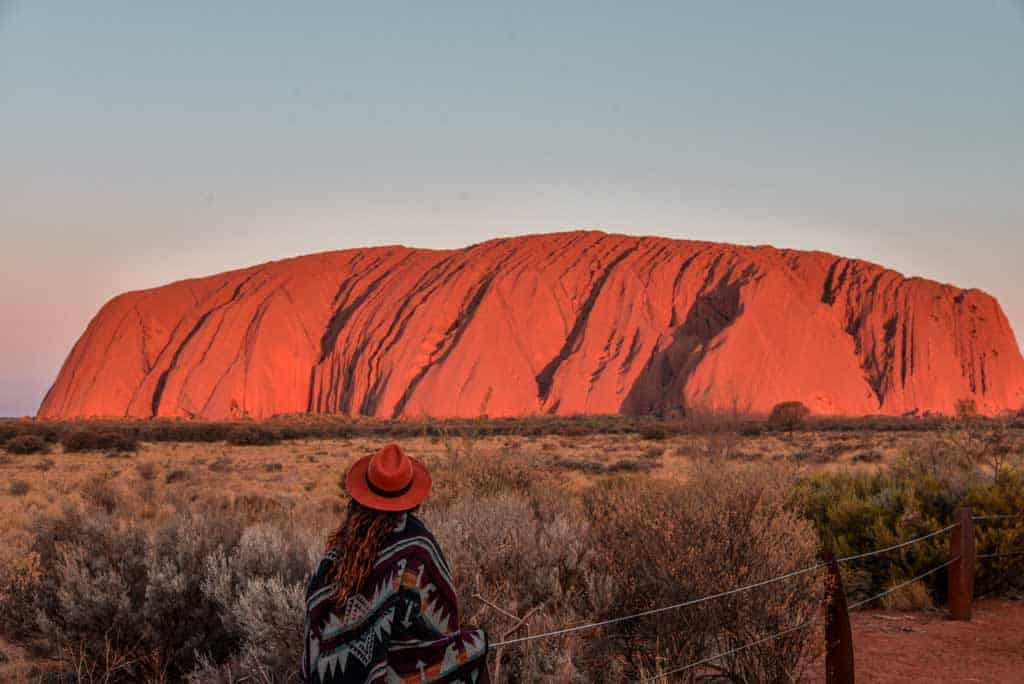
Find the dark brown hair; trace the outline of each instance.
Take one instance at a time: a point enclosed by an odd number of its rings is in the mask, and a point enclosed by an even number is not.
[[[372,510],[351,499],[346,518],[330,537],[326,545],[326,551],[333,551],[337,556],[331,581],[335,585],[334,600],[336,604],[342,604],[353,594],[361,590],[382,547],[384,539],[394,530],[404,512],[394,513]]]

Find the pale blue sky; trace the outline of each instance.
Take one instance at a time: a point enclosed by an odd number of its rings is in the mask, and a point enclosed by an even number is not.
[[[1018,332],[1024,331],[1024,292],[1020,284],[1024,226],[1024,11],[1011,0],[828,2],[505,3],[505,9],[474,3],[64,2],[0,0],[0,415],[32,413],[77,336],[104,300],[119,292],[300,253],[381,243],[455,247],[500,235],[590,227],[624,232],[824,250],[875,261],[908,273],[987,290],[1000,298]]]

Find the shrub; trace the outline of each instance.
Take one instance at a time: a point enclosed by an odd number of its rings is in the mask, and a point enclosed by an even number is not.
[[[858,453],[852,457],[853,462],[864,463],[877,463],[882,461],[883,457],[882,451],[874,450],[868,450]]]
[[[460,498],[442,509],[434,509],[425,516],[445,551],[454,573],[453,579],[468,614],[470,607],[484,609],[481,624],[491,635],[500,634],[512,625],[507,618],[471,597],[480,596],[519,616],[539,607],[529,623],[532,631],[549,630],[586,620],[589,615],[602,614],[609,609],[609,579],[600,566],[596,551],[587,540],[587,524],[570,509],[543,512],[540,500],[520,494],[505,492],[478,499]],[[527,649],[514,649],[503,655],[503,670],[511,681],[533,682],[550,681],[590,681],[564,653],[564,644],[540,640]]]
[[[647,459],[655,460],[660,459],[664,455],[665,449],[661,447],[650,447],[643,452],[643,457]]]
[[[73,431],[64,436],[62,442],[65,452],[109,451],[116,452],[135,452],[138,448],[138,441],[131,435],[115,430],[104,430],[88,428]]]
[[[686,486],[640,481],[634,478],[611,480],[584,496],[591,531],[590,544],[604,552],[601,564],[611,572],[615,598],[603,617],[633,613],[697,598],[810,566],[816,563],[817,539],[811,526],[790,510],[787,501],[792,482],[760,467],[720,466],[700,470]],[[630,636],[624,647],[620,657],[630,661],[629,679],[656,673],[662,663],[668,669],[750,642],[752,625],[758,634],[780,631],[813,617],[821,591],[814,575],[810,573],[754,591],[616,626],[613,633]],[[721,676],[728,681],[797,681],[814,639],[798,629],[764,650],[742,651],[718,661]]]
[[[669,435],[668,431],[663,426],[646,426],[640,430],[640,435],[642,439],[647,440],[658,441],[667,439]]]
[[[109,480],[103,476],[96,476],[89,479],[82,487],[81,492],[83,499],[88,503],[104,511],[109,515],[115,512],[119,506],[120,502],[120,497],[114,490],[110,484]]]
[[[786,401],[778,404],[773,408],[768,420],[768,424],[774,429],[787,431],[791,433],[798,428],[803,426],[811,415],[810,410],[802,403],[798,401]]]
[[[6,442],[5,449],[12,454],[22,455],[48,453],[50,449],[46,441],[39,436],[26,434],[13,437]]]
[[[973,418],[978,415],[978,411],[976,401],[972,398],[963,398],[955,401],[955,413],[958,418],[962,419]]]
[[[925,459],[933,450],[905,454],[890,470],[871,473],[846,472],[822,474],[799,482],[794,494],[797,504],[816,528],[824,546],[840,557],[896,544],[949,525],[957,506],[971,505],[976,515],[996,515],[1018,513],[1024,509],[1024,475],[1014,470],[996,482],[962,460],[950,462],[941,454]],[[877,594],[898,581],[909,579],[946,561],[949,553],[947,535],[938,535],[894,553],[866,558],[844,570],[847,591],[853,600]],[[979,524],[977,533],[978,553],[983,554],[1024,546],[1024,520],[1000,524]],[[976,579],[976,590],[978,594],[1024,586],[1024,578],[998,565],[979,564]],[[946,589],[946,571],[941,571],[928,577],[925,584],[935,600],[944,601]]]
[[[178,482],[187,481],[191,479],[192,475],[191,471],[178,469],[169,472],[165,477],[165,484],[172,484]]]
[[[230,472],[232,469],[233,460],[225,456],[223,456],[216,459],[208,466],[211,471],[221,473],[226,472]]]
[[[119,682],[179,680],[197,669],[239,665],[245,674],[261,673],[270,681],[284,681],[294,672],[300,653],[305,580],[313,547],[309,539],[277,526],[255,525],[245,527],[235,516],[184,515],[150,531],[126,519],[115,523],[108,516],[69,507],[59,515],[38,520],[33,527],[30,553],[21,557],[34,560],[22,571],[0,562],[0,626],[7,635],[10,619],[19,616],[21,635],[48,649],[68,676],[87,673],[85,679]],[[24,620],[24,616],[39,614],[38,624]],[[61,644],[74,644],[70,653]]]
[[[152,462],[136,463],[136,471],[141,479],[146,482],[150,482],[154,480],[156,475],[156,467]]]
[[[8,489],[9,494],[13,496],[23,496],[30,491],[30,486],[28,482],[24,480],[17,479],[10,482]]]
[[[227,435],[226,440],[229,444],[241,446],[269,446],[279,444],[282,439],[281,433],[279,431],[263,427],[251,426],[245,426],[241,427],[236,427],[230,430]]]
[[[763,435],[765,429],[759,424],[755,425],[749,425],[739,428],[738,434],[743,437],[759,437]]]
[[[264,465],[264,470],[268,472],[281,472],[283,469],[283,465],[278,462],[271,462]]]

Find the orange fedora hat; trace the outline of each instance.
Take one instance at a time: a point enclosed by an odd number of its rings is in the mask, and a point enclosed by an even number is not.
[[[357,502],[370,509],[391,512],[405,511],[415,508],[427,497],[431,487],[431,478],[425,466],[420,462],[407,456],[397,444],[389,444],[376,453],[360,459],[350,468],[346,481],[346,489]]]

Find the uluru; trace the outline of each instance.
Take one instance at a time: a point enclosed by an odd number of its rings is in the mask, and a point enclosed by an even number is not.
[[[72,350],[37,414],[44,418],[111,417],[177,417],[216,420],[309,412],[394,418],[555,414],[765,414],[780,401],[799,400],[819,415],[952,413],[959,399],[972,399],[981,412],[992,414],[1024,407],[1024,360],[1001,305],[984,292],[902,275],[872,263],[822,253],[581,231],[498,239],[460,249],[437,250],[390,246],[319,253],[119,295],[102,307]]]

